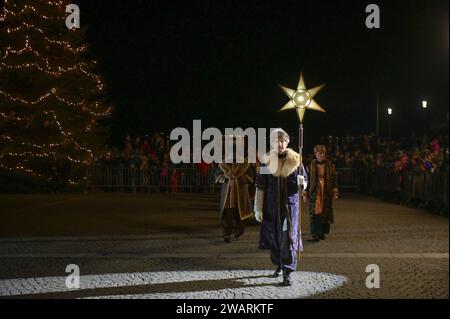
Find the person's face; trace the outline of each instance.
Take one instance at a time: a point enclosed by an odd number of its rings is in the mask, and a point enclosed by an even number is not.
[[[278,152],[280,153],[284,153],[286,151],[288,144],[288,142],[287,141],[283,139],[279,139],[278,142]]]
[[[322,151],[318,151],[314,153],[317,160],[321,162],[322,161],[324,160],[326,156],[326,152]]]

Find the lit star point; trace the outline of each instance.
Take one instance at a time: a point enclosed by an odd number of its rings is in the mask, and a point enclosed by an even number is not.
[[[291,89],[281,85],[279,85],[282,90],[291,100],[283,106],[279,111],[283,111],[292,109],[296,109],[298,117],[301,123],[303,123],[303,120],[306,109],[317,110],[315,111],[326,112],[314,99],[315,95],[326,85],[317,86],[311,89],[307,89],[304,80],[303,73],[301,73],[298,85],[296,90]]]
[[[295,90],[291,89],[281,85],[278,86],[283,90],[283,91],[289,98],[293,98],[292,97],[295,92]]]

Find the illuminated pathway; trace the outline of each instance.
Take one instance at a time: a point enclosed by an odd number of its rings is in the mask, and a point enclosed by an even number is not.
[[[124,195],[102,194],[81,197],[74,195],[59,198],[47,197],[0,197],[7,211],[0,212],[2,220],[0,243],[0,298],[20,297],[29,298],[215,298],[448,298],[448,219],[419,210],[386,203],[367,197],[348,195],[336,203],[336,216],[331,235],[319,243],[305,243],[305,251],[300,262],[300,271],[293,274],[294,286],[287,288],[279,285],[281,280],[267,277],[274,271],[266,252],[257,249],[259,225],[248,225],[243,238],[226,245],[221,239],[217,215],[217,197],[213,195]],[[65,284],[67,264],[77,264],[81,269],[80,289],[68,289]],[[380,289],[366,288],[366,266],[374,263],[380,267]],[[308,216],[304,215],[304,235],[308,237]]]
[[[311,296],[343,285],[346,281],[346,277],[322,273],[297,272],[293,275],[294,284],[291,288],[280,287],[279,280],[267,277],[268,271],[231,270],[233,271],[187,271],[165,272],[130,273],[91,275],[80,277],[80,290],[87,290],[118,287],[132,287],[143,293],[119,295],[101,295],[102,298],[207,298],[213,299],[230,298],[298,298]],[[67,292],[65,277],[43,277],[37,278],[0,280],[0,296],[11,296]],[[158,292],[158,285],[175,286],[182,283],[185,287],[194,286],[197,291],[162,293]],[[112,289],[110,293],[118,289]]]

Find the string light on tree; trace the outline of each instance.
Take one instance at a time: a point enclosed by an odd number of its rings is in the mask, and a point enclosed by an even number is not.
[[[93,158],[94,150],[102,145],[103,141],[97,130],[111,114],[113,108],[102,103],[104,87],[102,79],[95,72],[96,61],[85,58],[88,46],[83,42],[84,31],[74,29],[70,31],[65,26],[66,6],[71,1],[45,1],[23,0],[19,6],[15,1],[3,0],[3,11],[0,15],[2,44],[5,49],[1,51],[0,60],[0,85],[0,168],[49,181],[55,178],[45,167],[54,167],[59,173],[59,166],[69,164],[71,169],[68,178],[70,184],[76,184],[85,180],[83,173],[88,162]],[[11,78],[17,79],[12,83]]]

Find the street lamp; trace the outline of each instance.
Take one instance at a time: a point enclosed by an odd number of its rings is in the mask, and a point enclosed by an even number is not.
[[[392,108],[387,108],[388,118],[388,136],[390,139],[391,135],[391,116],[393,111]]]
[[[427,102],[428,101],[424,100],[422,102],[422,107],[424,111],[423,120],[424,118],[424,129],[423,127],[424,133],[424,138],[427,134],[427,115],[426,111],[427,107]]]
[[[427,108],[427,101],[425,100],[423,101],[422,102],[422,108],[425,109]]]

